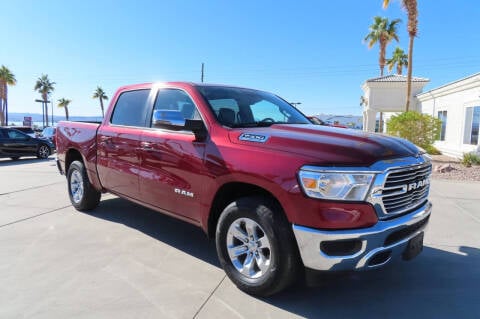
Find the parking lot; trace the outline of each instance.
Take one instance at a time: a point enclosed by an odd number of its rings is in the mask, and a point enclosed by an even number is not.
[[[239,291],[226,277],[217,260],[214,243],[208,240],[200,229],[141,207],[111,195],[103,195],[100,207],[89,213],[78,213],[70,204],[67,193],[65,177],[58,174],[53,157],[48,160],[24,159],[13,161],[0,159],[0,318],[297,318],[478,318],[480,314],[480,183],[473,183],[433,180],[431,190],[434,211],[425,238],[424,252],[411,262],[400,262],[380,270],[358,273],[315,276],[308,285],[300,284],[281,294],[265,299],[254,298]]]

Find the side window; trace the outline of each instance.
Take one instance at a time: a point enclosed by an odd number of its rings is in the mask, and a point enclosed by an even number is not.
[[[152,115],[151,126],[153,126],[153,118],[159,119],[163,121],[168,125],[171,124],[183,126],[186,119],[201,119],[201,118],[196,107],[188,94],[181,90],[175,89],[160,89],[156,98]]]
[[[15,139],[22,140],[27,138],[28,136],[18,131],[14,130],[8,130],[7,134],[10,139]]]
[[[130,126],[141,127],[145,126],[146,119],[147,105],[147,101],[150,91],[148,88],[143,90],[128,91],[121,94],[117,100],[111,120],[111,124]]]

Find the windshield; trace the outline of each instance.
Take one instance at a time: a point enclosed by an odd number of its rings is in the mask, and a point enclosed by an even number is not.
[[[300,112],[287,102],[272,94],[265,92],[249,89],[230,87],[204,86],[197,86],[197,88],[206,100],[217,119],[221,124],[230,127],[254,127],[269,126],[273,124],[311,124],[311,122]]]

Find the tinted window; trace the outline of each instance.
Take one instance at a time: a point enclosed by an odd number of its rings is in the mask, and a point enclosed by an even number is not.
[[[27,139],[28,137],[27,135],[19,131],[15,130],[8,130],[7,133],[9,138],[12,139],[21,139],[19,140]]]
[[[115,106],[113,115],[111,119],[111,124],[130,126],[135,126],[140,127],[145,126],[146,121],[146,117],[147,101],[150,91],[151,90],[137,90],[135,91],[129,91],[122,93],[119,97]]]

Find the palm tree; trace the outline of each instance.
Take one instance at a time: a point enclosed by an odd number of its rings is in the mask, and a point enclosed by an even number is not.
[[[380,48],[379,57],[380,75],[383,76],[385,66],[386,62],[385,55],[386,57],[386,48],[389,43],[393,40],[399,41],[397,33],[397,24],[401,22],[401,19],[396,19],[390,22],[389,22],[388,18],[383,18],[379,16],[374,16],[374,23],[369,27],[370,33],[363,40],[368,43],[368,47],[371,48],[378,42]]]
[[[0,69],[0,125],[8,125],[8,85],[16,85],[16,80],[14,74],[6,67],[3,64]]]
[[[34,88],[34,90],[38,91],[41,95],[42,96],[45,119],[46,126],[48,126],[49,125],[48,120],[48,95],[55,89],[54,85],[57,83],[51,81],[48,77],[48,75],[42,74],[43,75],[39,78],[38,78]],[[52,118],[52,122],[53,124],[53,120]]]
[[[71,102],[71,100],[63,98],[62,98],[58,100],[58,107],[63,107],[65,110],[66,119],[68,122],[69,118],[69,113],[68,106]]]
[[[402,75],[402,73],[403,67],[408,65],[408,57],[400,47],[396,47],[392,55],[392,58],[386,60],[389,72],[391,72],[394,67],[396,66],[396,70],[398,75]]]
[[[100,86],[97,86],[97,88],[94,92],[92,98],[96,99],[98,98],[100,102],[100,105],[102,113],[102,117],[104,117],[104,109],[103,100],[108,100],[108,97]]]
[[[414,39],[417,35],[418,27],[418,23],[417,16],[418,18],[417,0],[402,0],[402,7],[407,11],[408,21],[407,30],[409,34],[408,64],[407,71],[407,88],[406,107],[406,111],[409,112],[410,98],[411,93],[412,73],[412,62]],[[384,8],[388,7],[390,0],[383,0],[383,6]]]

